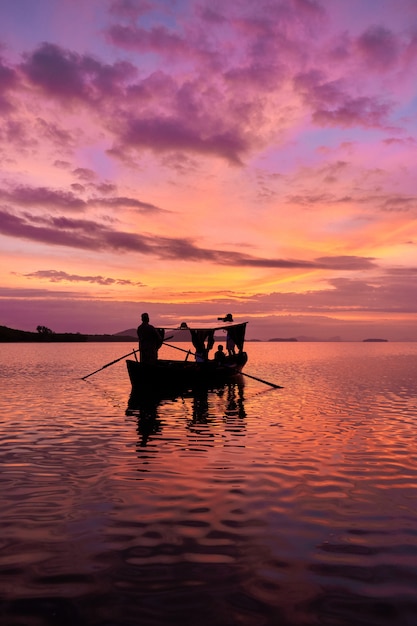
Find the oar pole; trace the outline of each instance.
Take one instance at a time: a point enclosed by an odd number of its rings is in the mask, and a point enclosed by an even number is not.
[[[189,354],[194,355],[196,354],[189,350],[186,350],[177,346],[171,345],[173,344],[169,344],[165,342],[164,343],[165,345],[172,348]]]
[[[134,354],[136,356],[137,352],[139,352],[138,348],[133,350],[133,351],[114,360],[109,363],[106,364],[100,368],[81,378],[81,380],[84,380],[95,374],[108,367],[120,361],[125,358]],[[170,339],[174,336],[171,336],[166,339]]]
[[[241,371],[240,374],[247,377],[263,383],[277,389],[281,389],[283,387],[276,384],[254,376],[246,373],[246,372]],[[196,354],[190,351],[191,350],[186,350],[177,346],[175,346],[171,344],[166,343],[167,346],[181,351],[190,354],[194,355]]]
[[[265,380],[246,373],[247,372],[240,372],[241,374],[245,376],[253,379],[259,382],[261,382],[270,386],[277,389],[282,389],[283,387],[271,382]]]
[[[139,351],[135,348],[133,351],[119,358],[114,360],[111,362],[106,364],[100,368],[81,378],[83,380],[84,380],[95,374],[108,367],[116,363],[125,358],[134,354]]]

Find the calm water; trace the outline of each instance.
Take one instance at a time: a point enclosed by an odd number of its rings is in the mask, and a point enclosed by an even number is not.
[[[284,386],[278,390],[244,377],[244,383],[202,396],[181,398],[139,411],[127,410],[130,390],[124,360],[82,382],[81,377],[134,348],[125,344],[1,345],[0,370],[0,625],[5,626],[125,626],[157,626],[178,623],[187,626],[393,625],[416,626],[417,614],[417,344],[364,343],[316,344],[249,343],[247,373]],[[179,355],[166,347],[165,355]]]

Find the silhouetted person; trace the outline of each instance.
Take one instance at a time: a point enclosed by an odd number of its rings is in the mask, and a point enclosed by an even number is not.
[[[214,360],[215,360],[217,364],[221,365],[225,363],[226,356],[224,352],[223,345],[219,345],[214,355]]]
[[[149,317],[148,313],[141,314],[142,324],[138,326],[137,333],[139,342],[140,360],[143,363],[156,363],[158,356],[158,351],[162,344],[163,340],[157,329],[149,323]]]
[[[203,346],[196,350],[195,355],[195,359],[197,363],[204,363],[207,361],[208,357],[208,353],[207,349]]]
[[[231,356],[235,355],[235,346],[236,346],[235,342],[228,332],[227,334],[226,343],[227,350],[230,357]]]

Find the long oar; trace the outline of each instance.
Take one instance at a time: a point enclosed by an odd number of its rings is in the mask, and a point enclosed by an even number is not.
[[[120,361],[125,358],[138,352],[139,351],[138,349],[134,349],[133,351],[125,355],[106,364],[100,368],[89,374],[80,379],[84,380],[93,375],[110,366]],[[170,339],[174,336],[171,336],[166,339]]]
[[[238,373],[263,383],[269,385],[274,388],[278,388],[281,389],[282,387],[274,383],[265,380],[246,373],[242,371]],[[195,353],[189,351],[171,344],[166,343],[167,346],[181,351],[184,352],[190,353],[195,356]]]
[[[279,389],[282,389],[283,387],[271,382],[265,380],[246,373],[246,372],[241,371],[243,372],[239,372],[243,375],[246,376],[255,380],[271,386],[271,387]]]
[[[84,380],[91,376],[112,365],[120,361],[125,358],[138,352],[138,349],[136,349],[131,352],[125,355],[106,364],[100,368],[89,374],[80,379]]]

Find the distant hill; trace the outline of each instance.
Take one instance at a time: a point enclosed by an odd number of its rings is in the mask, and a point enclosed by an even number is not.
[[[299,340],[296,338],[272,338],[267,341],[271,342],[296,342]]]
[[[84,342],[88,340],[86,335],[83,335],[79,333],[56,333],[52,332],[44,333],[25,331],[9,328],[4,326],[0,326],[0,342],[59,342]]]
[[[132,341],[137,341],[136,330],[133,336],[126,335],[122,336],[112,335],[90,335],[78,333],[56,333],[51,331],[46,333],[24,331],[16,329],[12,329],[4,326],[0,326],[0,343],[25,342],[49,343],[56,342],[109,342]]]
[[[137,339],[137,332],[136,328],[131,328],[114,334],[114,336],[119,337],[128,337]]]

